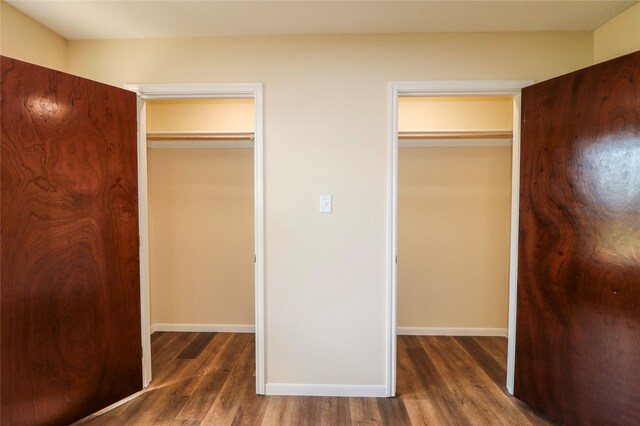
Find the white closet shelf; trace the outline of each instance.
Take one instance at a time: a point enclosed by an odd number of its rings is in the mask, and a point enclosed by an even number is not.
[[[248,131],[208,132],[198,131],[191,131],[187,132],[147,132],[147,146],[150,148],[252,148],[254,139],[254,131]]]
[[[147,140],[153,140],[157,141],[166,140],[254,140],[254,131],[212,132],[190,131],[188,132],[147,132]]]
[[[407,130],[398,132],[399,147],[473,147],[512,146],[513,131],[509,129],[494,129],[492,130]]]
[[[398,131],[398,139],[509,139],[513,137],[513,132],[509,129],[494,129],[492,130],[418,130]]]

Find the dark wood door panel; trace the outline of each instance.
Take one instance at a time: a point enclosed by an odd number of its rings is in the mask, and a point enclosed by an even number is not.
[[[136,99],[133,93],[52,70],[2,57],[1,124],[1,300],[1,421],[8,425],[68,424],[140,390],[142,385],[141,358],[137,196]]]
[[[563,423],[571,425],[640,424],[640,51],[620,58],[525,88],[522,94],[522,137],[515,396]]]

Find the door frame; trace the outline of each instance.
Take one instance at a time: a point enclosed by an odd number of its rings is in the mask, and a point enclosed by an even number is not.
[[[147,388],[152,379],[151,364],[149,273],[149,243],[146,120],[146,100],[205,98],[250,98],[254,100],[254,209],[255,285],[255,334],[256,368],[256,394],[265,395],[265,335],[264,264],[264,129],[263,106],[263,83],[208,83],[206,84],[126,84],[125,89],[138,93],[138,167],[140,246],[141,323],[143,356],[143,387]]]
[[[480,96],[503,95],[513,96],[512,180],[511,187],[511,224],[510,249],[508,341],[507,370],[507,390],[513,395],[514,374],[517,285],[518,239],[520,168],[520,117],[521,89],[535,82],[528,80],[463,80],[461,81],[398,81],[389,83],[388,155],[387,198],[387,251],[386,256],[387,266],[386,289],[387,295],[386,318],[386,393],[389,398],[395,396],[396,390],[397,326],[397,244],[398,168],[398,97],[403,96]]]

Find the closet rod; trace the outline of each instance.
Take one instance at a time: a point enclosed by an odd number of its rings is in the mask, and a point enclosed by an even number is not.
[[[505,139],[513,137],[513,132],[510,130],[498,130],[480,131],[476,130],[454,131],[439,130],[437,131],[398,131],[398,138],[402,140],[405,139]]]
[[[185,140],[189,141],[210,140],[254,140],[254,132],[147,132],[147,141],[166,141]]]

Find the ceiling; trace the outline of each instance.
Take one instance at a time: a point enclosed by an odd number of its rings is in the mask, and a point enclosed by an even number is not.
[[[242,36],[251,35],[391,33],[436,32],[568,31],[592,31],[639,1],[582,1],[578,0],[552,1],[543,0],[531,1],[400,1],[338,1],[334,0],[308,1],[170,1],[148,0],[144,1],[112,0],[75,1],[63,0],[6,0],[10,4],[69,40],[174,37]]]

